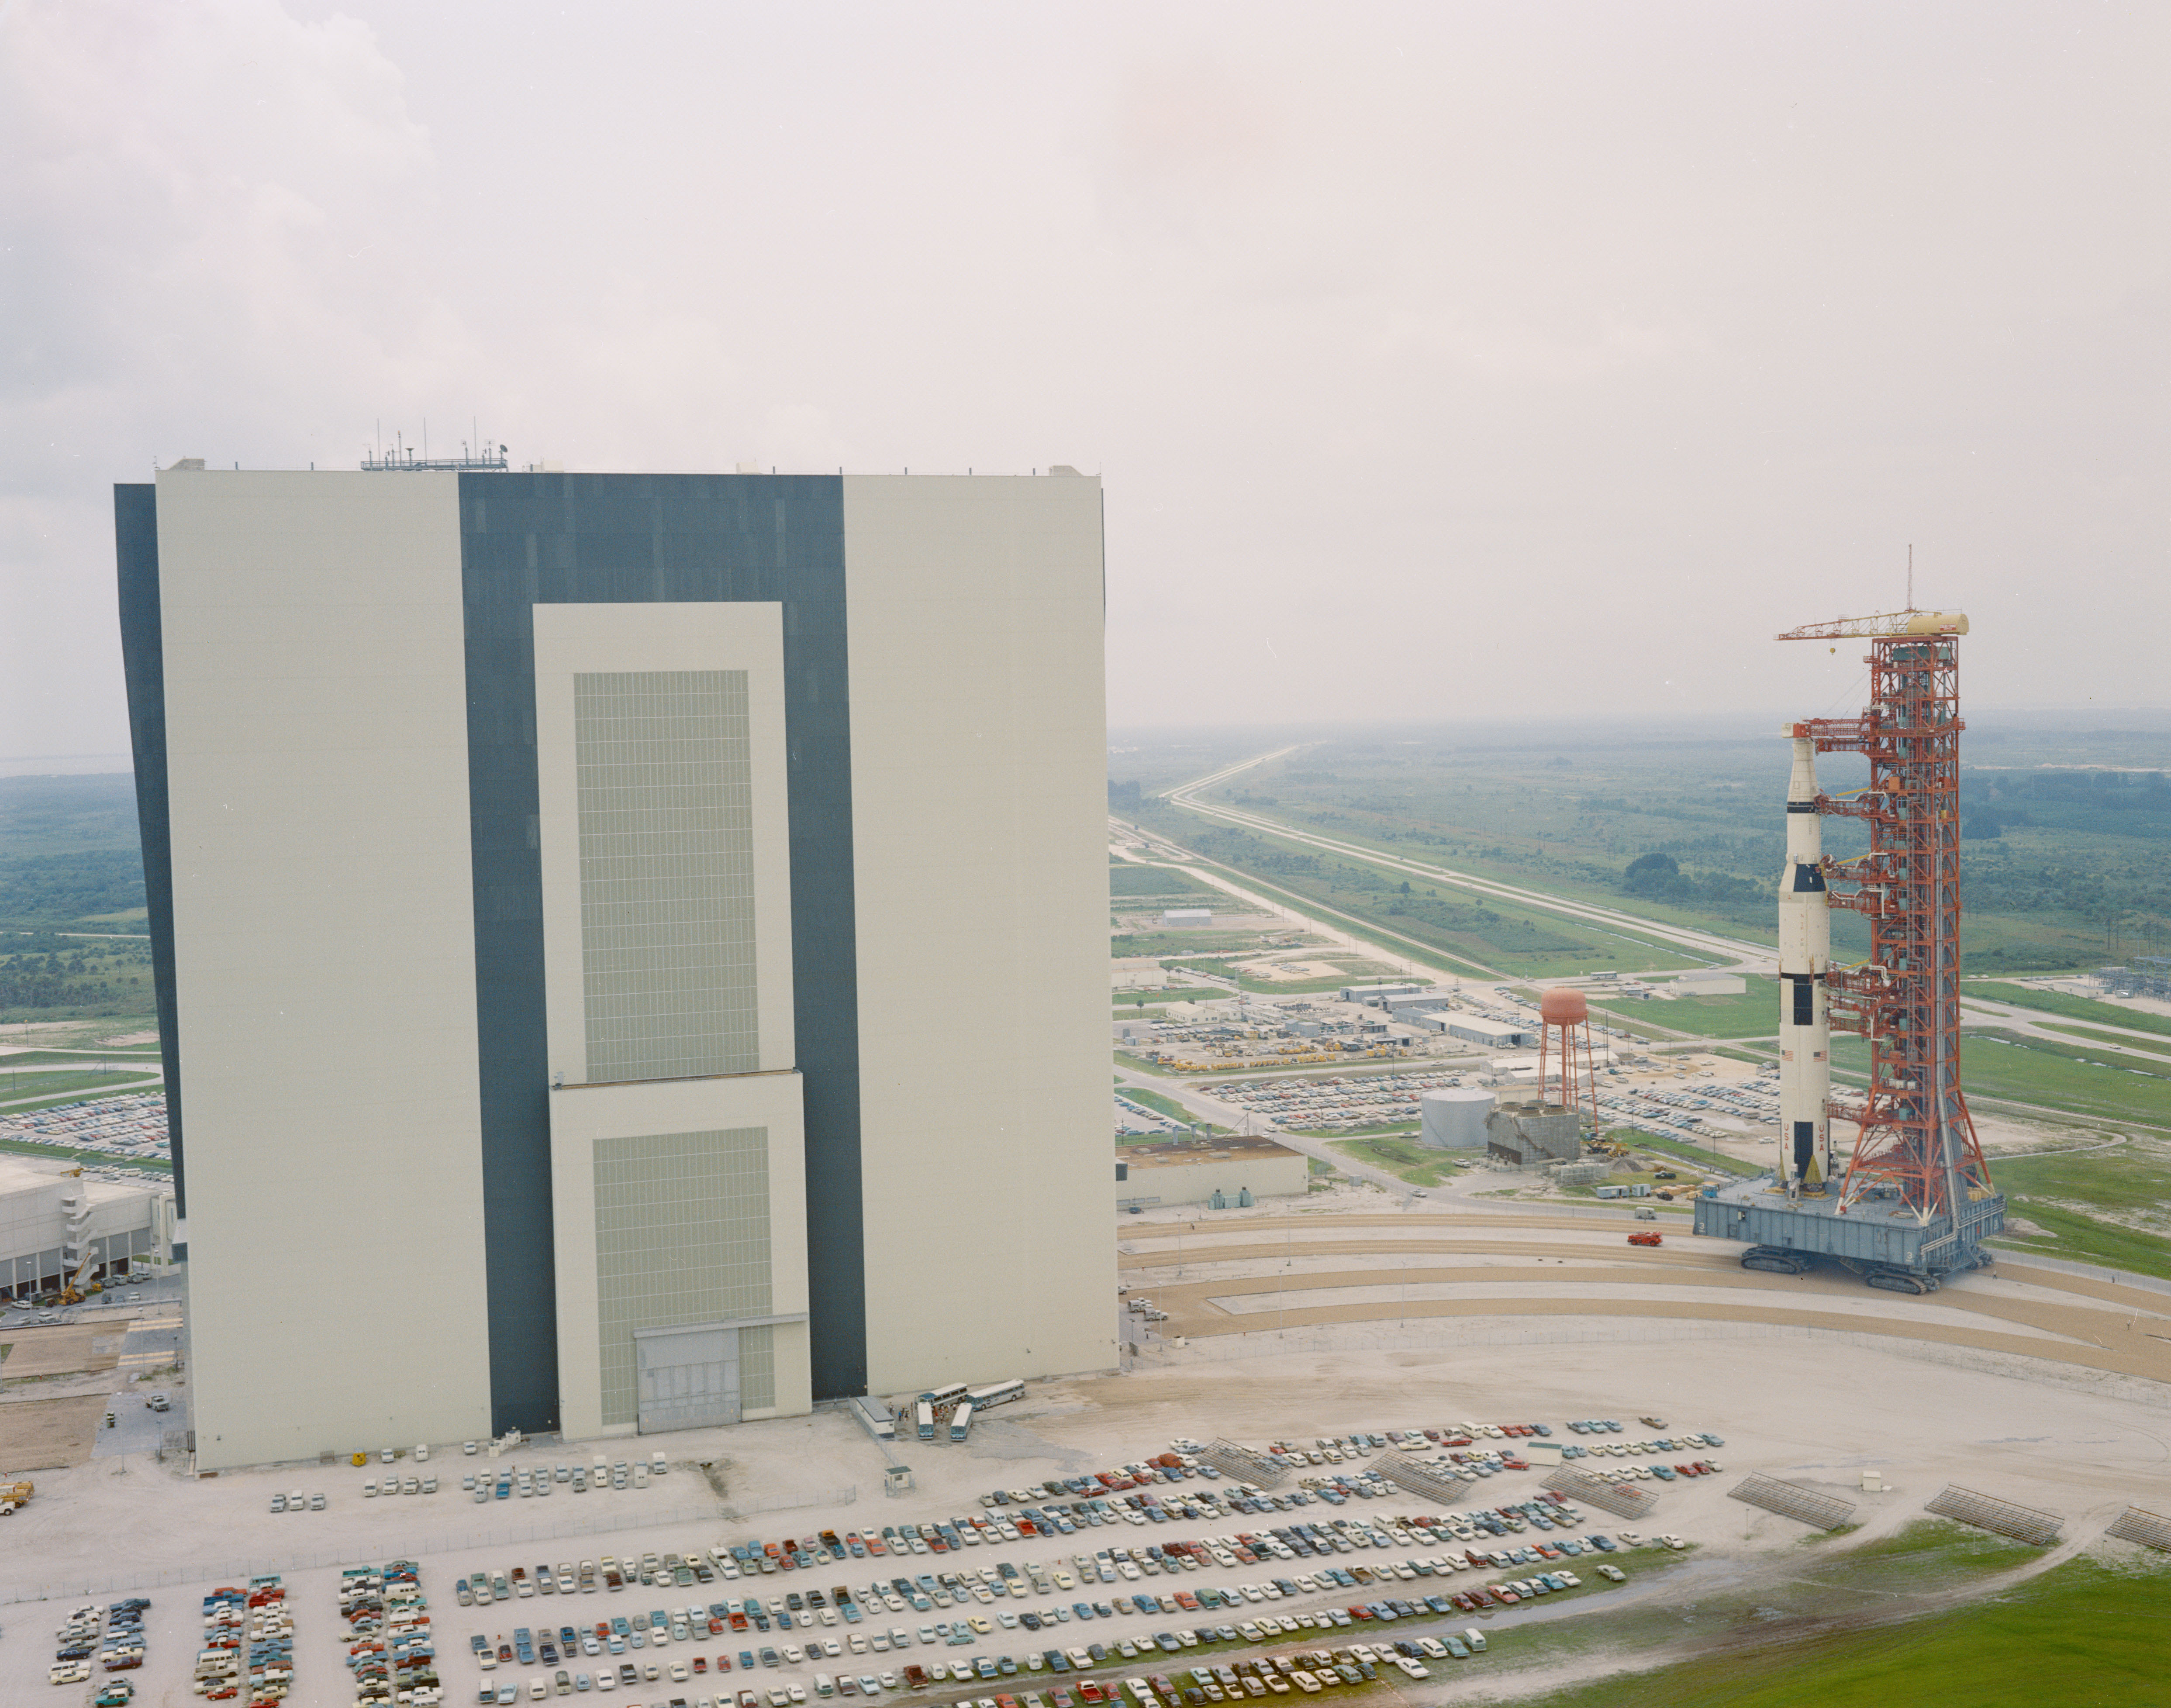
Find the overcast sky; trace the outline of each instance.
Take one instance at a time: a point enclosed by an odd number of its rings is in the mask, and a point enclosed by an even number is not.
[[[782,5],[179,0],[0,0],[0,758],[108,752],[126,746],[111,592],[110,485],[184,454],[246,466],[351,467],[378,424],[448,449],[469,431],[575,468],[1017,472],[1068,462],[1106,479],[1113,722],[1462,716],[1820,712],[1849,699],[1861,652],[1772,644],[1779,627],[1901,603],[1911,542],[1919,602],[1969,610],[1965,691],[1986,706],[2167,704],[2166,184],[2171,11],[2156,3],[1655,3]]]

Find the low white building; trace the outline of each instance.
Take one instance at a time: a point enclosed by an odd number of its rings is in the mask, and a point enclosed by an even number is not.
[[[27,1298],[56,1292],[88,1261],[90,1280],[171,1259],[173,1196],[161,1188],[87,1177],[73,1165],[13,1155],[0,1155],[0,1298]]]
[[[1230,1135],[1124,1146],[1117,1160],[1116,1202],[1119,1207],[1209,1203],[1217,1191],[1230,1207],[1246,1191],[1252,1198],[1304,1195],[1309,1191],[1309,1159],[1302,1154],[1266,1138]]]
[[[1747,988],[1745,977],[1740,974],[1717,970],[1698,970],[1681,973],[1674,981],[1676,990],[1683,996],[1745,995]]]
[[[1538,1041],[1536,1030],[1527,1025],[1493,1020],[1465,1014],[1454,1014],[1447,1016],[1446,1033],[1450,1036],[1496,1048],[1520,1048],[1535,1046]]]
[[[1212,909],[1205,908],[1179,908],[1163,910],[1160,922],[1164,928],[1201,927],[1211,924],[1213,918]]]
[[[1431,988],[1413,983],[1345,986],[1339,991],[1339,1000],[1378,1007],[1395,999],[1413,996],[1426,993]]]

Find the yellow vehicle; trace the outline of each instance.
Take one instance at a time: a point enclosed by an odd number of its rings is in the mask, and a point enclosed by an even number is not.
[[[0,1481],[0,1516],[10,1515],[31,1498],[35,1492],[35,1485],[28,1480],[13,1481]]]
[[[83,1304],[88,1296],[100,1293],[103,1290],[102,1284],[89,1279],[91,1272],[97,1264],[96,1258],[87,1257],[74,1275],[65,1284],[61,1302],[65,1306]]]

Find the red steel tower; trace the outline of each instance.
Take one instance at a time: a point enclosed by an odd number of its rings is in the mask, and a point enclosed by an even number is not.
[[[1840,1191],[1841,1216],[1880,1187],[1921,1222],[1950,1218],[1936,1245],[1952,1243],[1963,1253],[1981,1238],[1976,1226],[1999,1209],[1961,1086],[1959,1014],[1960,821],[1958,804],[1958,640],[1969,628],[1965,615],[1912,611],[1797,629],[1780,640],[1868,639],[1871,697],[1858,718],[1807,720],[1793,729],[1820,752],[1861,752],[1870,761],[1869,786],[1843,798],[1819,794],[1817,811],[1866,821],[1871,851],[1857,859],[1823,861],[1831,903],[1867,916],[1873,940],[1868,961],[1852,968],[1832,967],[1825,978],[1834,1024],[1867,1037],[1871,1061],[1867,1093],[1832,1097],[1829,1112],[1855,1122],[1860,1132]]]

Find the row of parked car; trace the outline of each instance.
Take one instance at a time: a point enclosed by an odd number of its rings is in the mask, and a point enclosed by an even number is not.
[[[94,1660],[108,1674],[141,1668],[145,1656],[142,1614],[151,1604],[146,1598],[130,1598],[101,1610],[94,1603],[73,1609],[56,1632],[57,1647],[48,1679],[53,1684],[80,1684],[90,1681]],[[126,1702],[133,1691],[123,1679],[118,1701]]]
[[[1124,1639],[1112,1648],[1100,1643],[1028,1652],[1021,1662],[1013,1656],[979,1656],[961,1660],[906,1665],[900,1670],[858,1675],[818,1672],[812,1676],[816,1696],[876,1695],[901,1689],[920,1691],[931,1684],[999,1679],[1026,1672],[1076,1673],[1157,1651],[1177,1656],[1197,1646],[1226,1641],[1269,1642],[1301,1628],[1324,1630],[1450,1611],[1448,1602],[1435,1595],[1421,1604],[1395,1598],[1345,1609],[1330,1608],[1291,1619],[1262,1614],[1236,1627],[1223,1625],[1156,1633],[1151,1638]],[[528,1680],[525,1694],[532,1698],[637,1687],[642,1680],[683,1684],[702,1679],[711,1669],[706,1656],[696,1655],[691,1660],[629,1659],[589,1672],[564,1669]],[[1462,1657],[1483,1646],[1482,1635],[1471,1631],[1472,1644],[1450,1645],[1434,1638],[1414,1638],[1373,1650],[1357,1645],[1359,1658],[1394,1665],[1412,1677],[1425,1677],[1419,1657]],[[803,1654],[797,1646],[760,1650],[760,1665],[796,1665],[839,1653],[836,1642],[809,1641]],[[519,1657],[531,1663],[539,1647],[546,1666],[555,1656],[547,1632],[539,1646],[524,1628],[496,1650],[496,1659]],[[597,1625],[593,1636],[566,1626],[556,1634],[568,1652],[576,1639],[587,1645],[607,1631],[620,1639],[639,1636],[624,1618]],[[483,1702],[512,1703],[523,1694],[520,1686],[485,1681],[478,1695]],[[806,1687],[789,1681],[768,1689],[769,1704],[806,1702]],[[683,1641],[700,1620],[700,1609],[681,1609],[668,1615],[658,1612],[654,1620],[671,1619]],[[1080,1695],[1086,1703],[1117,1700],[1116,1687],[1086,1679],[1080,1685]],[[1580,1584],[1572,1573],[1552,1572],[1547,1585],[1522,1586],[1525,1593],[1544,1593],[1548,1588],[1568,1588]],[[1194,1670],[1206,1696],[1186,1695],[1182,1700],[1225,1700],[1210,1687],[1230,1668],[1221,1668],[1211,1678]],[[486,1639],[471,1639],[487,1670],[492,1652]],[[974,1640],[961,1621],[947,1641],[969,1644]],[[742,1650],[737,1657],[742,1671],[756,1665],[754,1652]],[[731,1672],[733,1662],[728,1654],[716,1656],[715,1672]],[[920,1631],[922,1641],[941,1641],[940,1625]],[[901,1629],[888,1635],[898,1647],[910,1641],[909,1634]],[[1519,1598],[1516,1590],[1504,1587],[1501,1599],[1509,1604]],[[1052,1694],[1051,1704],[1072,1701],[1066,1690]],[[1274,1676],[1272,1667],[1249,1673],[1262,1679]],[[741,1689],[738,1700],[761,1700],[757,1693]],[[732,1695],[727,1689],[716,1700],[731,1705]],[[1235,1598],[1228,1592],[1209,1592],[1205,1595]],[[1195,1607],[1200,1601],[1187,1593],[1182,1598]],[[969,1621],[984,1632],[984,1620]],[[1268,1694],[1264,1685],[1249,1694]],[[1375,1675],[1367,1670],[1355,1682]]]
[[[1078,1601],[1050,1614],[998,1611],[994,1617],[1008,1628],[1042,1629],[1076,1619],[1234,1608],[1246,1614],[1241,1625],[1161,1633],[1027,1657],[1023,1669],[1063,1671],[1159,1650],[1173,1654],[1201,1641],[1270,1641],[1301,1630],[1490,1608],[1581,1587],[1582,1580],[1559,1561],[1573,1554],[1617,1547],[1611,1538],[1563,1539],[1515,1550],[1322,1568],[1314,1576],[1217,1589],[1116,1597],[1113,1604]],[[818,1627],[861,1622],[860,1607],[898,1606],[907,1592],[925,1606],[930,1590],[952,1603],[969,1595],[984,1604],[994,1601],[994,1582],[968,1582],[989,1574],[948,1574],[868,1586],[718,1604],[600,1621],[589,1629],[566,1625],[537,1640],[524,1628],[494,1646],[479,1636],[470,1641],[485,1672],[501,1662],[574,1662],[608,1652],[613,1660],[594,1675],[566,1670],[564,1689],[612,1689],[669,1673],[674,1684],[710,1671],[706,1655],[669,1661],[629,1651],[662,1649],[731,1630],[808,1630],[798,1641],[738,1651],[740,1668],[818,1665],[844,1650]],[[1481,1566],[1504,1567],[1534,1561],[1541,1568],[1526,1577],[1412,1601],[1398,1596],[1289,1617],[1248,1604],[1400,1579],[1440,1577]],[[992,1632],[986,1614],[922,1626],[920,1641],[969,1646]],[[926,1669],[930,1677],[1005,1677],[1021,1669],[1013,1657],[983,1657]],[[904,1627],[880,1630],[845,1631],[844,1639],[855,1656],[909,1646],[913,1634]],[[1557,1503],[1531,1503],[1530,1513],[1509,1513],[1520,1529],[1531,1519],[1553,1529],[1579,1516]],[[1100,1575],[1105,1559],[1080,1555],[1073,1562],[1082,1577]],[[1077,1578],[1057,1566],[1046,1571],[1047,1583],[1073,1587]],[[1500,1534],[1510,1534],[1501,1511],[1479,1514]],[[716,1671],[731,1671],[733,1657],[726,1652],[716,1657]],[[1618,1582],[1619,1570],[1602,1562],[1597,1569]]]
[[[403,1708],[434,1708],[443,1700],[431,1621],[416,1562],[405,1560],[342,1571],[338,1590],[339,1612],[347,1628],[347,1666],[353,1677],[357,1708],[385,1708],[394,1702]]]
[[[193,1671],[192,1692],[214,1702],[245,1700],[249,1708],[269,1708],[286,1699],[293,1679],[293,1623],[282,1579],[276,1574],[250,1577],[244,1588],[221,1587],[202,1599],[204,1636]]]
[[[500,1498],[548,1497],[560,1485],[574,1493],[584,1493],[591,1487],[620,1490],[645,1488],[667,1471],[667,1458],[659,1451],[646,1461],[612,1461],[603,1455],[596,1455],[592,1465],[562,1463],[555,1465],[504,1464],[496,1471],[464,1476],[463,1486],[478,1503]]]
[[[1299,1693],[1317,1694],[1328,1688],[1372,1682],[1386,1667],[1412,1679],[1429,1677],[1423,1658],[1467,1658],[1487,1651],[1486,1635],[1474,1628],[1439,1638],[1425,1637],[1375,1645],[1363,1643],[1237,1659],[1229,1663],[1192,1668],[1177,1679],[1157,1673],[1116,1680],[1082,1679],[1073,1688],[1064,1685],[956,1701],[955,1708],[1089,1708],[1091,1705],[1136,1703],[1139,1708],[1202,1708],[1204,1704]],[[816,1697],[879,1696],[888,1691],[923,1689],[933,1678],[915,1667],[904,1673],[816,1675]],[[793,1708],[809,1700],[807,1687],[790,1683],[759,1690],[746,1687],[695,1699],[694,1708]],[[576,1682],[565,1673],[531,1681],[525,1694],[538,1700],[552,1693],[569,1695],[589,1684],[598,1689],[615,1689],[631,1668],[620,1668],[619,1676]],[[484,1688],[480,1700],[508,1708],[522,1696],[519,1686]]]
[[[366,1480],[361,1488],[363,1498],[399,1496],[433,1495],[438,1492],[439,1480],[435,1474],[387,1477],[378,1480]]]

